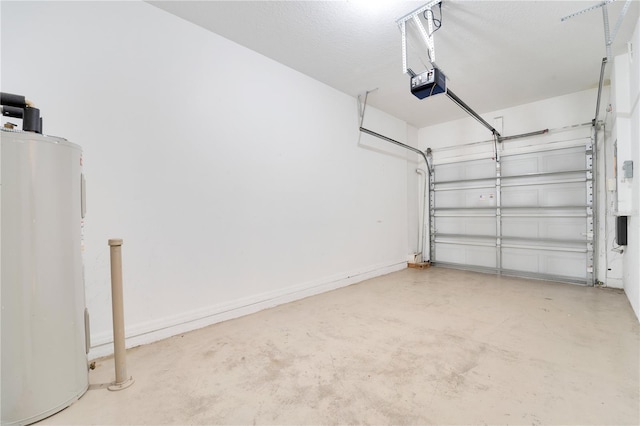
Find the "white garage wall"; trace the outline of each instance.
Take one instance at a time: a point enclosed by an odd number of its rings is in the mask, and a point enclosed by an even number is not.
[[[142,2],[2,2],[2,91],[26,95],[42,109],[45,133],[66,137],[84,148],[84,162],[88,185],[88,213],[85,230],[86,301],[92,317],[93,358],[110,352],[111,328],[108,238],[123,237],[125,300],[128,346],[143,343],[406,267],[408,251],[408,172],[407,151],[367,136],[359,136],[356,100],[267,58]],[[404,142],[409,137],[406,123],[368,107],[366,126]]]
[[[408,233],[409,261],[413,262],[417,260],[413,255],[421,252],[422,248],[420,242],[420,230],[422,227],[422,201],[425,179],[424,175],[419,175],[416,171],[416,169],[426,170],[426,166],[422,157],[417,154],[407,151],[407,191],[408,195],[407,200]],[[418,135],[418,128],[408,125],[408,137],[406,143],[415,148],[419,148]],[[427,260],[428,253],[422,260]]]
[[[640,109],[638,105],[640,98],[640,61],[637,53],[640,46],[640,20],[638,20],[631,42],[633,47],[633,55],[627,54],[615,58],[615,72],[611,74],[620,80],[614,82],[619,101],[614,108],[615,125],[618,131],[618,186],[624,190],[622,202],[625,211],[623,213],[628,215],[628,244],[625,248],[623,263],[623,274],[624,289],[637,316],[640,320],[640,178],[638,174],[640,166]],[[622,168],[623,162],[628,160],[633,161],[634,175],[632,179],[623,179]]]

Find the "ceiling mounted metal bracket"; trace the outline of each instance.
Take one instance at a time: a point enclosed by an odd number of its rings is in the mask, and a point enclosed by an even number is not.
[[[615,0],[607,0],[602,2],[588,8],[579,11],[561,18],[561,22],[563,22],[574,17],[581,15],[604,6],[609,3],[613,2]]]
[[[618,17],[618,19],[611,34],[610,38],[608,42],[609,45],[613,44],[613,43],[622,24],[623,20],[631,5],[632,1],[633,0],[627,0],[620,13]]]
[[[419,14],[423,14],[427,10],[431,11],[431,8],[441,3],[443,0],[434,0],[400,18],[396,22],[400,29],[402,40],[402,59],[403,73],[413,74],[412,73],[407,64],[407,47],[406,24],[409,20],[413,21],[418,28],[428,50],[429,62],[435,66],[436,57],[435,54],[435,45],[433,36],[434,30],[434,17],[433,13],[428,13],[426,17],[428,30],[424,28]]]
[[[612,57],[611,48],[624,19],[625,16],[633,0],[626,0],[626,1],[619,15],[612,32],[610,32],[610,28],[607,5],[615,1],[616,0],[606,0],[588,8],[566,16],[561,19],[561,23],[569,19],[602,7],[604,28],[605,44],[607,59],[611,61]]]
[[[607,5],[606,4],[602,6],[603,22],[605,42],[606,54],[607,59],[611,59],[611,41],[610,34],[609,21]]]

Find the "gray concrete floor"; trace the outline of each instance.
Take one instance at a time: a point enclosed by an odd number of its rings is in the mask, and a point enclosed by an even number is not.
[[[503,277],[438,268],[423,270],[409,269],[127,351],[128,367],[136,383],[126,391],[110,392],[105,387],[114,377],[112,358],[99,360],[95,371],[90,373],[91,389],[71,407],[41,423],[46,424],[487,424],[640,424],[639,363],[640,327],[622,291]]]

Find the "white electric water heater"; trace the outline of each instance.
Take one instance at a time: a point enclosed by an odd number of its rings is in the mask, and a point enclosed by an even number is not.
[[[82,396],[88,387],[88,316],[85,305],[82,253],[82,223],[84,216],[84,181],[82,173],[82,152],[80,147],[61,138],[45,136],[37,132],[4,129],[0,130],[0,167],[1,299],[1,425],[31,424],[65,408]]]

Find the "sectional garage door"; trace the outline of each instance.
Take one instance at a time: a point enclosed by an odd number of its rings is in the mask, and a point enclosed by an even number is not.
[[[594,227],[593,158],[591,136],[537,143],[522,141],[515,143],[490,144],[493,149],[488,158],[458,156],[444,160],[434,151],[434,172],[431,179],[430,218],[432,260],[434,264],[523,276],[534,277],[586,284],[593,284]]]

